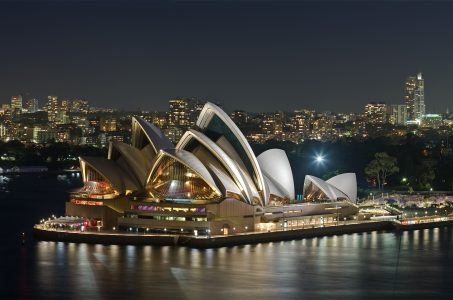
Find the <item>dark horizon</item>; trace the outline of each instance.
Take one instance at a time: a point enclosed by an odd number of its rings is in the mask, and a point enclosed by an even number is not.
[[[2,71],[0,75],[0,103],[8,103],[11,96],[20,93],[38,97],[42,106],[47,95],[53,94],[66,98],[80,97],[89,100],[94,106],[133,110],[167,110],[169,98],[198,96],[221,102],[226,108],[258,112],[307,108],[320,111],[359,112],[367,102],[380,101],[390,104],[403,103],[403,83],[407,76],[423,72],[425,80],[427,112],[445,112],[450,102],[453,62],[450,58],[453,48],[453,3],[441,1],[430,2],[418,1],[323,1],[319,2],[303,1],[177,1],[169,2],[83,1],[35,1],[0,1],[0,32],[6,46],[0,49]]]

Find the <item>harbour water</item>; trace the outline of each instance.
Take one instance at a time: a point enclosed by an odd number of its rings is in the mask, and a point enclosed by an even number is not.
[[[16,177],[3,184],[0,194],[0,207],[2,211],[0,277],[0,299],[94,299],[98,298],[161,299],[382,299],[450,299],[453,294],[453,228],[419,230],[400,234],[393,232],[378,232],[345,235],[204,250],[176,247],[93,245],[56,242],[34,241],[30,236],[32,225],[50,213],[63,214],[65,201],[68,191],[79,184],[77,178],[41,174]],[[21,247],[19,235],[24,231],[28,237],[25,245]]]

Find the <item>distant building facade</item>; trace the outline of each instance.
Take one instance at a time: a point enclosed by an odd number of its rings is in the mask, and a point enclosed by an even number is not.
[[[52,123],[54,123],[57,121],[59,112],[58,98],[57,96],[49,95],[47,99],[47,103],[46,104],[45,109],[48,115],[48,121]]]
[[[407,113],[407,109],[406,105],[402,104],[395,104],[393,105],[389,105],[387,111],[388,115],[387,118],[389,123],[393,125],[405,125],[408,118]]]
[[[414,121],[415,120],[420,120],[425,114],[425,105],[424,84],[424,80],[421,73],[419,73],[415,76],[410,76],[406,79],[405,83],[404,92],[404,98],[407,109],[408,120]]]
[[[21,113],[23,108],[23,99],[22,95],[19,94],[11,97],[11,110],[13,115],[16,115]]]
[[[38,99],[34,98],[33,98],[26,100],[26,105],[25,109],[26,109],[28,113],[34,113],[38,111],[39,109],[39,104]]]
[[[367,104],[366,103],[364,112],[367,122],[373,124],[382,124],[386,123],[387,119],[387,106],[385,103],[381,102],[371,102]]]

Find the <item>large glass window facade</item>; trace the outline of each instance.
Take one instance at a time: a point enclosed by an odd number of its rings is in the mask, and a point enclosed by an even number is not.
[[[86,166],[85,169],[86,177],[86,181],[81,191],[84,192],[103,195],[110,194],[114,193],[114,189],[108,181],[106,181],[104,177],[94,169],[89,166]]]
[[[309,202],[315,202],[319,201],[320,202],[324,201],[328,199],[327,195],[317,186],[311,182],[310,182],[305,186],[304,191],[304,201]]]
[[[216,200],[218,196],[212,188],[198,175],[185,165],[171,157],[165,156],[159,161],[159,165],[155,169],[151,175],[151,179],[148,184],[147,188],[152,197],[162,199],[185,199],[208,200]]]

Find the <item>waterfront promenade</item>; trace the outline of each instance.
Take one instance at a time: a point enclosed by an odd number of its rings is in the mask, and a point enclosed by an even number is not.
[[[210,248],[267,242],[272,242],[337,235],[378,231],[396,231],[415,230],[448,226],[453,226],[453,217],[425,219],[417,221],[411,220],[410,222],[388,221],[350,221],[328,224],[316,227],[312,226],[308,227],[283,228],[279,230],[250,232],[231,235],[198,236],[183,234],[179,235],[175,234],[162,234],[132,233],[113,231],[85,231],[63,230],[51,228],[47,228],[42,225],[35,225],[34,230],[34,235],[37,239],[46,240],[68,242],[102,244],[137,245],[154,245],[183,246],[197,248]]]

